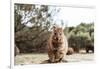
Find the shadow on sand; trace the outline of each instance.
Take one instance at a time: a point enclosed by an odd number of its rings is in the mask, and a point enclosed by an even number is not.
[[[45,60],[40,63],[41,64],[54,64],[49,61],[49,60]],[[67,63],[69,61],[65,60],[62,60],[62,62],[57,62],[60,63]]]

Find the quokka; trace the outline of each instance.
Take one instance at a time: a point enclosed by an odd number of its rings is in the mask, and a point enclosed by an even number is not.
[[[60,62],[65,59],[66,54],[68,49],[68,43],[66,38],[63,32],[63,29],[59,27],[55,27],[54,25],[53,30],[48,42],[48,53],[49,61],[52,63],[56,63]]]

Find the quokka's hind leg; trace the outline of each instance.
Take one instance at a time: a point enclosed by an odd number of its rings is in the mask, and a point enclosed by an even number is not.
[[[61,58],[57,61],[54,62],[57,63],[62,62],[62,58]]]
[[[62,61],[64,54],[60,52],[57,52],[55,56],[57,58],[55,58],[57,63],[59,62],[63,62]]]
[[[60,58],[59,61],[59,62],[63,62],[62,61],[63,58]]]
[[[66,56],[64,52],[60,52],[60,55],[59,62],[63,62],[64,59],[65,61],[65,56]]]
[[[49,61],[50,63],[54,63],[55,61],[55,56],[52,51],[48,51]]]

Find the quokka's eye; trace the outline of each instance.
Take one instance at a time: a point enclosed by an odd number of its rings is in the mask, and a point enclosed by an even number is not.
[[[55,33],[54,33],[55,35],[57,34]]]

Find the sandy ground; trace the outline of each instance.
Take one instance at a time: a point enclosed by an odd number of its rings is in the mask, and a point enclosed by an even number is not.
[[[26,64],[45,64],[49,63],[45,60],[48,60],[48,55],[46,54],[19,54],[21,55],[17,55],[15,58],[15,65],[16,65],[23,64],[21,65]],[[93,61],[94,57],[94,54],[93,53],[85,54],[86,53],[82,54],[83,53],[79,54],[67,55],[66,58],[67,62],[66,63],[76,62],[89,61]]]

